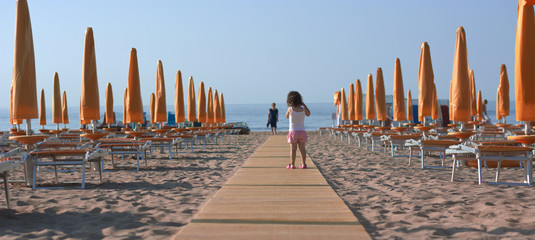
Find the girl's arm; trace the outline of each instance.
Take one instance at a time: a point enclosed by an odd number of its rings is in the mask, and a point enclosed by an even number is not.
[[[307,117],[310,116],[311,112],[310,114],[310,111],[307,106],[303,103],[304,111],[305,109],[305,114]]]
[[[291,108],[289,107],[286,113],[286,118],[289,118],[291,112]]]

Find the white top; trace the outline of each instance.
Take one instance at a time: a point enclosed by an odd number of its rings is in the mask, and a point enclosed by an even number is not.
[[[292,131],[305,131],[304,118],[305,120],[305,111],[303,107],[301,112],[294,111],[293,108],[294,107],[291,107],[291,111],[289,115],[289,130]]]

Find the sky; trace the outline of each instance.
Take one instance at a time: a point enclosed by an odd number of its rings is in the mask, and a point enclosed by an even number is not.
[[[302,93],[305,102],[332,102],[334,92],[360,79],[365,90],[368,73],[375,77],[378,66],[382,67],[387,95],[392,93],[395,58],[400,58],[405,91],[411,90],[413,98],[417,98],[418,67],[421,43],[429,42],[438,98],[448,99],[457,29],[461,25],[466,31],[469,65],[475,74],[476,88],[482,90],[483,99],[495,100],[501,64],[507,64],[511,89],[510,97],[514,98],[514,59],[517,7],[517,0],[381,0],[273,0],[267,1],[227,0],[93,0],[89,1],[53,0],[28,0],[33,31],[38,93],[43,87],[47,100],[51,103],[54,72],[58,72],[62,91],[67,90],[68,106],[79,106],[84,35],[87,26],[93,28],[95,43],[100,102],[103,107],[106,83],[112,83],[116,106],[121,106],[124,89],[127,85],[130,49],[137,48],[143,103],[148,106],[151,93],[155,91],[156,65],[158,60],[162,61],[164,70],[167,104],[172,106],[176,72],[181,69],[186,90],[189,76],[193,76],[197,93],[200,81],[224,94],[225,104],[285,102],[288,91],[296,90]],[[16,0],[0,0],[0,78],[4,87],[0,87],[0,105],[7,108],[9,100],[9,85],[12,78]]]

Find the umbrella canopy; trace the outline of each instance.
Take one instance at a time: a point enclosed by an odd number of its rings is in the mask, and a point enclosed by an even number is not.
[[[154,93],[151,93],[150,102],[150,120],[151,124],[155,124],[156,123],[155,105],[155,98],[156,98]]]
[[[92,120],[99,120],[100,118],[99,92],[98,87],[95,50],[93,32],[91,27],[87,27],[85,34],[85,41],[83,57],[82,75],[81,84],[80,111],[80,119],[83,125],[85,123]]]
[[[105,103],[105,119],[107,124],[111,124],[115,122],[115,118],[113,108],[113,104],[114,104],[113,100],[113,96],[112,87],[111,83],[108,83],[106,88]]]
[[[12,118],[22,122],[22,119],[34,119],[38,118],[38,109],[36,83],[35,63],[33,41],[31,23],[27,1],[25,0],[18,0],[17,3],[15,27],[14,60],[12,83],[13,93]]]
[[[206,109],[207,114],[206,117],[207,123],[214,123],[214,101],[212,95],[212,89],[210,86],[208,90],[207,103],[207,111]]]
[[[363,119],[363,111],[362,107],[363,103],[363,99],[361,83],[359,79],[356,80],[355,93],[355,105],[354,103],[355,109],[355,120],[359,121]]]
[[[507,71],[505,64],[502,64],[501,66],[500,81],[498,89],[497,100],[497,104],[496,109],[497,119],[500,119],[504,117],[509,116],[510,108],[509,87],[509,82],[508,78]]]
[[[375,119],[374,104],[373,82],[373,79],[371,74],[369,74],[368,77],[367,89],[366,100],[366,119],[371,120]]]
[[[474,73],[473,69],[470,69],[469,73],[470,85],[470,96],[471,110],[470,112],[471,116],[476,116],[478,112],[478,108],[476,94],[476,87],[475,82]]]
[[[197,102],[197,107],[198,121],[201,122],[207,122],[206,115],[206,97],[204,87],[204,83],[201,81],[200,83]]]
[[[400,62],[399,58],[396,58],[395,63],[394,81],[393,88],[393,120],[396,121],[402,121],[406,120],[405,103],[404,91],[403,84],[401,68]]]
[[[66,91],[63,91],[62,108],[62,123],[64,124],[68,124],[69,122],[68,111],[67,102]]]
[[[9,112],[9,122],[11,125],[16,124],[21,124],[22,122],[22,120],[14,119],[13,116],[13,88],[11,85],[10,94]]]
[[[174,102],[175,112],[175,119],[176,123],[185,122],[184,100],[183,88],[181,71],[179,70],[178,70],[176,75],[175,88]]]
[[[440,112],[439,114],[440,108],[440,107],[438,103],[437,97],[436,88],[435,84],[433,82],[433,86],[432,105],[432,112],[431,116],[433,120],[436,120],[440,118]]]
[[[450,121],[459,121],[463,122],[470,121],[471,108],[470,95],[470,84],[468,66],[468,60],[467,53],[465,32],[462,26],[457,29],[457,38],[455,50],[452,79],[450,86]]]
[[[52,122],[56,124],[62,123],[62,104],[60,86],[58,72],[54,73],[53,84],[53,88],[52,109]]]
[[[483,119],[483,104],[482,99],[481,90],[479,90],[477,96],[477,107],[476,111],[477,121],[482,121]]]
[[[126,123],[144,123],[143,114],[143,108],[141,95],[140,84],[137,55],[137,51],[134,47],[131,50],[129,66],[128,82],[128,86],[127,88],[128,92],[127,96]]]
[[[388,119],[388,116],[386,106],[386,100],[384,83],[382,70],[383,69],[379,68],[377,69],[376,82],[375,94],[376,102],[375,101],[376,109],[377,120],[380,121],[384,121]]]
[[[40,103],[39,120],[39,125],[43,125],[42,126],[46,125],[46,111],[45,100],[45,96],[44,89],[42,89],[40,95]]]
[[[220,113],[220,105],[219,101],[218,94],[217,90],[214,90],[214,123],[219,123]]]
[[[162,122],[167,122],[166,96],[165,91],[165,83],[164,79],[163,66],[161,60],[158,60],[157,65],[157,70],[155,100],[155,117],[154,121],[159,123]]]
[[[220,96],[220,101],[221,117],[221,123],[225,123],[226,121],[226,117],[225,106],[223,94],[221,91]]]
[[[189,121],[193,122],[197,120],[196,118],[195,99],[195,94],[193,78],[194,77],[190,76],[189,81],[188,101],[188,112],[187,117],[188,115],[188,121]]]
[[[409,88],[407,95],[407,120],[410,122],[414,121],[413,120],[413,113],[412,98],[410,89]]]
[[[535,54],[533,54],[535,51],[535,16],[533,6],[535,1],[529,0],[519,0],[516,38],[515,51],[515,92],[516,114],[516,121],[534,121],[535,119],[535,96]]]
[[[355,102],[355,98],[354,94],[355,90],[354,91],[354,86],[351,82],[348,94],[348,116],[349,120],[355,120],[355,105],[354,107]]]
[[[421,52],[419,65],[418,82],[419,87],[418,104],[418,112],[419,120],[422,121],[426,116],[430,116],[432,111],[432,98],[433,90],[434,76],[431,59],[429,46],[427,42],[423,42],[421,46]]]
[[[127,122],[127,111],[128,95],[128,88],[125,88],[124,92],[123,103],[123,124],[126,124]]]
[[[348,107],[346,96],[344,88],[342,88],[341,91],[341,113],[342,115],[341,120],[345,120],[343,121],[349,120]]]

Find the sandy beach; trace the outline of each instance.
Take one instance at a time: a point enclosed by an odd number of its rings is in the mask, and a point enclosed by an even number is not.
[[[207,200],[220,188],[267,137],[267,133],[254,132],[249,135],[234,136],[231,144],[208,145],[205,149],[197,149],[192,153],[186,153],[169,161],[168,155],[156,151],[149,161],[148,166],[138,172],[132,171],[133,168],[104,173],[104,184],[88,184],[85,189],[44,189],[34,190],[19,183],[12,184],[11,189],[12,209],[0,208],[0,239],[7,239],[139,239],[168,239],[190,220]],[[39,175],[40,182],[52,182],[54,172],[46,172]],[[15,172],[10,179],[23,179],[22,171]],[[106,170],[111,170],[111,162],[107,161]],[[60,177],[69,177],[70,173],[60,173]],[[88,172],[88,178],[95,177],[94,173]],[[4,201],[4,193],[0,200]]]
[[[459,175],[461,181],[450,182],[451,168],[439,169],[420,169],[419,161],[409,167],[407,157],[393,158],[380,152],[371,152],[333,139],[326,134],[320,137],[317,133],[309,133],[308,153],[316,164],[329,183],[350,208],[374,239],[442,239],[446,238],[463,239],[533,239],[535,234],[535,191],[532,187],[477,184],[476,170],[464,168]],[[521,170],[510,169],[502,172],[502,180],[517,180]],[[440,164],[439,158],[435,158],[435,166]],[[487,173],[487,178],[492,178],[492,171]],[[446,164],[452,164],[449,158]]]

